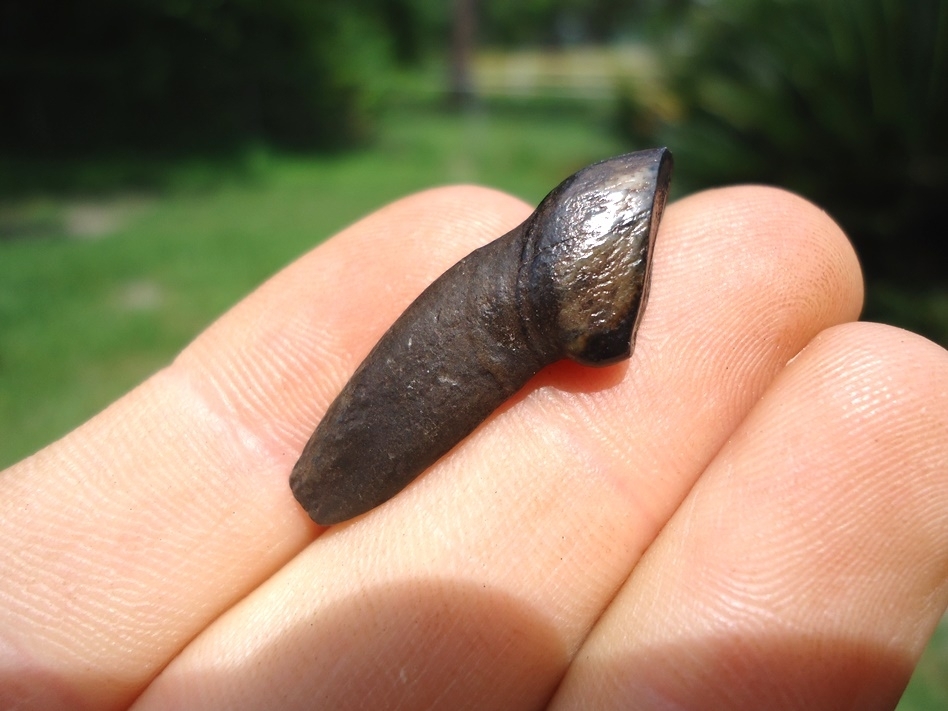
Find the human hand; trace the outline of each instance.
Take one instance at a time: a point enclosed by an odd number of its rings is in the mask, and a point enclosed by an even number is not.
[[[531,209],[506,195],[474,188],[450,188],[410,197],[369,216],[275,276],[198,338],[174,363],[75,432],[0,477],[1,708],[324,708],[329,709],[892,708],[948,600],[948,353],[922,338],[893,328],[855,322],[863,299],[859,266],[847,241],[826,216],[798,198],[764,187],[704,192],[668,206],[656,245],[651,294],[630,363],[599,371],[563,362],[547,370],[434,467],[391,501],[351,522],[325,531],[312,524],[290,495],[286,477],[315,423],[373,343],[415,295],[457,259],[521,221]]]

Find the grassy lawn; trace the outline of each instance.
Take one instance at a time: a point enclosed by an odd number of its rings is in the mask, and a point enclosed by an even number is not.
[[[31,195],[0,201],[0,469],[69,431],[162,366],[210,322],[274,272],[345,225],[393,199],[424,187],[457,182],[474,182],[500,187],[535,203],[558,180],[584,164],[626,149],[610,134],[605,116],[566,110],[542,114],[510,111],[447,116],[431,110],[403,109],[392,113],[383,123],[373,149],[330,158],[305,158],[252,152],[230,169],[197,163],[174,170],[166,188],[157,192],[113,192],[78,198]],[[948,708],[948,630],[943,623],[899,708],[903,711]]]
[[[251,152],[228,176],[217,166],[185,165],[161,194],[122,193],[79,199],[30,196],[0,203],[0,258],[0,467],[6,466],[72,429],[163,365],[211,321],[274,272],[345,225],[389,201],[419,189],[458,181],[495,185],[535,202],[562,177],[588,162],[620,151],[622,147],[587,115],[537,118],[516,114],[445,116],[433,111],[402,111],[387,118],[373,149],[331,158],[305,158]]]

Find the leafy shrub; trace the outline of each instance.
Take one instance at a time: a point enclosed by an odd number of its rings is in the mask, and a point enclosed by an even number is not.
[[[620,130],[638,144],[660,142],[672,147],[692,188],[738,182],[763,182],[790,187],[822,205],[841,223],[856,244],[870,282],[885,281],[917,286],[920,280],[945,284],[948,277],[941,244],[943,203],[948,193],[948,4],[937,0],[721,0],[691,4],[684,23],[657,46],[664,47],[665,84],[673,100],[656,104],[632,87],[623,93],[619,111]]]
[[[367,128],[366,102],[371,100],[371,80],[385,63],[383,35],[370,18],[340,2],[312,2],[297,0],[65,0],[55,3],[14,0],[0,8],[0,87],[6,109],[0,113],[0,149],[8,154],[60,156],[115,149],[222,149],[250,139],[296,148],[327,148],[358,140]]]

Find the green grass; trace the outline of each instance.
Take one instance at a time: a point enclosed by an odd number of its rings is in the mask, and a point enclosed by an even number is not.
[[[948,708],[948,615],[942,621],[928,645],[907,689],[897,707],[898,711],[942,711]]]
[[[153,181],[166,187],[160,194],[101,193],[123,166],[68,167],[83,179],[91,173],[95,198],[23,195],[0,202],[0,270],[0,468],[18,460],[72,429],[162,366],[210,322],[274,272],[345,225],[392,200],[416,190],[445,183],[474,182],[500,187],[535,202],[561,177],[588,162],[622,150],[595,117],[565,111],[557,117],[510,112],[447,116],[431,110],[401,110],[385,118],[373,149],[327,158],[274,155],[258,149],[239,162],[183,163],[178,173],[161,164]],[[117,223],[103,235],[82,235],[97,223]],[[136,170],[135,181],[148,176],[148,166]]]
[[[431,110],[403,109],[386,117],[373,149],[330,158],[305,158],[250,151],[238,161],[187,161],[177,165],[141,166],[107,163],[70,167],[95,197],[52,197],[29,192],[0,202],[0,469],[69,431],[165,364],[204,327],[271,274],[342,227],[381,205],[415,190],[446,183],[473,182],[499,187],[535,203],[558,179],[586,163],[624,150],[608,131],[606,115],[570,110],[568,103],[552,113],[537,113],[512,104],[503,111],[454,116]],[[948,707],[948,626],[942,623],[900,705],[900,711],[929,711]],[[136,185],[162,185],[160,193],[110,191],[126,175]]]

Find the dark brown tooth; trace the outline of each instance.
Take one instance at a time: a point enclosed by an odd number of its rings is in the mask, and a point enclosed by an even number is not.
[[[543,367],[565,357],[590,366],[606,366],[631,356],[636,330],[647,300],[652,247],[667,194],[672,164],[670,151],[660,148],[616,157],[590,166],[567,178],[542,201],[534,213],[514,230],[468,255],[431,284],[390,327],[330,406],[303,451],[289,479],[294,495],[315,522],[326,525],[341,522],[385,503],[464,438]]]

